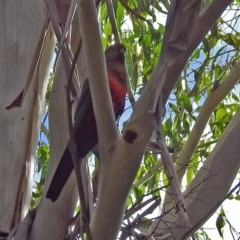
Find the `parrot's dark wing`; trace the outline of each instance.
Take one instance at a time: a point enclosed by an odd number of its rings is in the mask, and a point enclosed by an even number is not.
[[[76,144],[81,147],[77,147],[78,151],[78,158],[82,158],[96,145],[97,141],[97,132],[95,120],[93,110],[91,97],[90,92],[89,83],[87,79],[83,85],[82,93],[77,107],[74,119],[74,124],[73,128],[75,137]],[[74,167],[71,154],[67,146],[62,157],[53,177],[52,181],[47,192],[46,197],[51,199],[52,201],[56,201],[60,194],[72,171],[73,171]],[[79,131],[81,133],[79,136]]]
[[[74,119],[74,132],[76,132],[77,128],[80,127],[80,126],[84,120],[84,118],[83,118],[86,114],[86,113],[89,109],[90,106],[92,106],[92,101],[90,91],[89,81],[87,78],[84,82],[82,89],[82,91],[78,104],[76,108]],[[80,124],[79,125],[79,126],[76,125]]]
[[[123,113],[124,112],[125,104],[125,99],[121,107],[115,114],[115,118],[116,122],[117,122]]]

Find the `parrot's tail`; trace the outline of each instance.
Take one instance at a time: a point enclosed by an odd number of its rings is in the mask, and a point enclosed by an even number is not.
[[[74,167],[70,151],[69,151],[67,147],[64,153],[56,170],[51,183],[47,192],[46,197],[46,198],[51,199],[52,202],[55,202],[59,196],[63,188],[72,172],[74,168]]]

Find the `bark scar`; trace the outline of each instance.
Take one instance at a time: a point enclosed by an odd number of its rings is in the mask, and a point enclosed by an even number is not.
[[[132,144],[133,142],[137,137],[137,133],[135,133],[135,132],[131,130],[128,130],[124,133],[123,138],[124,140],[129,143]]]

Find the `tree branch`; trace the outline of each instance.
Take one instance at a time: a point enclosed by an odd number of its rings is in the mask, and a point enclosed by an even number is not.
[[[184,145],[182,150],[180,153],[178,163],[176,166],[176,170],[178,173],[179,179],[181,182],[184,175],[187,165],[191,159],[191,157],[195,150],[205,128],[211,114],[216,107],[227,95],[233,88],[239,79],[240,73],[240,61],[238,61],[232,68],[230,72],[225,81],[221,82],[215,90],[211,91],[201,108],[201,110],[199,114],[187,141]]]
[[[229,190],[240,166],[239,157],[240,159],[240,150],[239,146],[240,136],[240,112],[239,110],[228,125],[214,149],[185,192],[184,195],[189,197],[185,199],[186,207],[192,226],[191,232],[197,230],[212,214],[221,203],[221,201]],[[180,223],[173,209],[169,214],[163,216],[162,221],[168,223],[168,230],[161,222],[157,227],[156,232],[160,232],[164,234],[168,233],[170,228],[172,234],[180,240],[186,239],[190,233],[181,228],[174,227]],[[195,191],[191,190],[195,189]]]
[[[168,73],[167,78],[169,80],[165,82],[163,88],[163,104],[164,106],[166,102],[183,68],[188,59],[194,50],[200,43],[208,31],[209,31],[216,21],[231,2],[231,0],[222,0],[224,1],[213,0],[208,7],[203,13],[201,13],[195,25],[191,40],[186,50],[181,57],[181,60],[174,63],[169,70]]]
[[[192,39],[184,35],[192,32],[194,26],[191,22],[198,16],[198,7],[189,7],[183,15],[186,19],[183,23],[190,22],[187,26],[183,25],[175,18],[175,14],[179,5],[175,3],[170,11],[169,19],[167,23],[168,27],[165,33],[166,34],[163,46],[163,51],[160,59],[155,67],[150,79],[141,96],[134,106],[134,111],[127,126],[124,130],[123,134],[123,138],[116,142],[108,153],[108,159],[112,159],[103,164],[102,169],[103,173],[100,184],[99,198],[90,225],[91,232],[94,239],[115,239],[117,236],[117,232],[120,227],[122,218],[124,211],[126,198],[140,164],[141,160],[153,131],[153,127],[150,120],[149,111],[153,109],[154,102],[158,101],[158,97],[161,92],[163,84],[170,69],[175,62],[181,60],[181,55],[185,50],[187,43]],[[180,28],[176,28],[176,33],[172,33],[172,26],[174,23],[174,18]],[[185,7],[180,5],[180,11]],[[108,222],[111,222],[111,228],[109,228]],[[198,0],[197,4],[201,3]],[[109,196],[111,194],[111,200]]]
[[[71,62],[73,59],[73,55],[70,48],[66,38],[62,34],[62,30],[59,25],[60,20],[59,19],[59,15],[54,1],[46,0],[44,0],[45,4],[48,9],[49,16],[52,23],[55,34],[58,41],[60,43],[61,43],[63,38],[65,40],[61,46],[63,47],[58,50],[61,51],[62,51],[62,55],[64,60],[64,65],[66,74],[67,76],[70,72],[71,66]],[[73,81],[74,82],[78,83],[80,81],[77,81],[78,77],[77,69],[73,69],[75,70]],[[71,92],[74,98],[75,97],[77,96],[77,92],[73,86],[71,86]],[[72,15],[74,12],[75,11],[72,11]]]
[[[107,8],[110,20],[111,26],[112,26],[112,30],[114,37],[115,42],[120,43],[120,38],[118,32],[117,26],[116,24],[114,11],[113,7],[112,0],[106,0]]]

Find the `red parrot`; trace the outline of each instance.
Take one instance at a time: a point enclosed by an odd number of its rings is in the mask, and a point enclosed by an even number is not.
[[[75,140],[77,148],[78,159],[85,157],[98,142],[97,128],[94,114],[88,78],[83,84],[82,93],[80,97],[78,105],[76,109],[73,128]],[[116,121],[123,112],[125,104],[125,99],[127,91],[127,77],[125,68],[124,55],[126,49],[124,45],[119,43],[115,43],[115,44],[106,49],[105,54],[107,73],[112,102]],[[52,200],[53,202],[57,200],[74,167],[70,151],[67,146],[64,152],[53,178],[47,193],[46,197]]]

